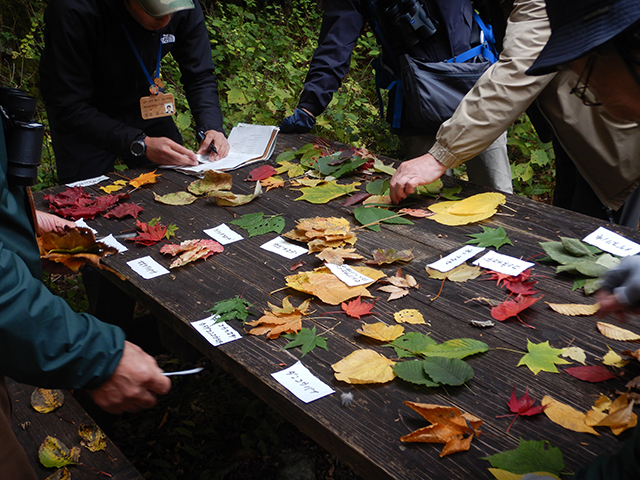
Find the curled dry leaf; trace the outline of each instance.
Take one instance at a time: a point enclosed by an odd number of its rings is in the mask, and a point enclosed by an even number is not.
[[[342,265],[344,262],[344,260],[361,260],[365,258],[362,255],[355,253],[355,248],[326,248],[316,255],[317,258],[327,263],[338,265]]]
[[[381,322],[373,324],[362,324],[361,328],[356,330],[356,332],[371,338],[382,341],[390,342],[398,338],[404,334],[404,327],[398,325],[388,326]]]
[[[158,202],[167,205],[175,205],[173,206],[187,205],[191,204],[197,200],[197,197],[185,191],[178,191],[180,192],[175,192],[164,195],[157,195],[154,191],[154,199]]]
[[[429,217],[435,215],[435,213],[425,209],[415,209],[403,208],[398,211],[399,213],[403,213],[409,216],[417,218],[422,218]]]
[[[309,307],[310,299],[305,300],[299,307],[295,307],[289,302],[289,297],[283,298],[283,306],[279,307],[270,303],[268,304],[271,310],[264,310],[264,316],[252,322],[246,322],[246,324],[254,327],[249,333],[255,335],[267,334],[267,338],[272,339],[278,338],[282,333],[296,333],[300,331],[302,327],[301,320],[306,313]]]
[[[135,188],[138,188],[142,186],[147,184],[156,183],[156,178],[162,175],[160,174],[156,174],[156,169],[154,171],[139,175],[138,177],[129,181],[129,184]]]
[[[394,314],[394,318],[397,323],[422,324],[426,323],[422,314],[418,310],[414,309],[404,309]]]
[[[229,173],[216,171],[212,170],[208,170],[202,179],[195,180],[187,187],[188,191],[195,195],[203,195],[211,191],[218,190],[230,190],[232,186],[232,177]]]
[[[80,451],[79,447],[74,447],[70,449],[57,438],[51,436],[47,436],[39,448],[38,454],[40,463],[47,468],[56,467],[60,468],[69,465],[74,465],[79,463]]]
[[[174,244],[170,244],[163,246],[160,250],[161,254],[180,255],[170,264],[170,269],[180,267],[199,259],[206,259],[212,255],[223,251],[224,247],[216,241],[208,239],[196,240],[187,240],[178,245]]]
[[[213,190],[206,193],[208,199],[213,198],[216,204],[222,207],[232,207],[244,205],[250,202],[262,194],[262,188],[260,182],[256,182],[256,185],[253,194],[237,195],[229,191],[225,191]]]
[[[347,245],[352,245],[356,242],[357,238],[351,231],[348,219],[337,217],[316,217],[312,218],[302,219],[298,221],[295,229],[283,234],[284,237],[301,242],[307,243],[309,248],[309,253],[322,251],[328,248],[338,248]]]
[[[64,394],[62,390],[56,389],[50,389],[36,388],[31,395],[31,406],[40,413],[48,413],[58,408],[64,404]]]
[[[557,304],[546,302],[551,309],[563,315],[570,316],[577,316],[581,315],[586,316],[594,315],[599,309],[599,304],[597,303],[592,305],[574,304]]]
[[[608,323],[601,322],[597,322],[597,327],[601,334],[602,334],[608,338],[621,341],[640,341],[640,335],[634,333],[630,331],[616,326]]]
[[[598,399],[590,411],[586,415],[585,423],[589,426],[609,426],[614,434],[618,435],[629,428],[634,428],[637,424],[637,415],[632,411],[634,402],[629,402],[628,394],[622,394],[613,402],[607,397],[603,395]]]
[[[390,293],[390,295],[387,299],[387,301],[391,301],[402,297],[408,295],[409,291],[408,289],[394,286],[390,285],[384,286],[377,289],[386,293]]]
[[[89,425],[81,424],[78,429],[78,433],[82,440],[80,444],[92,452],[103,450],[106,448],[106,436],[102,430],[96,425]]]
[[[66,226],[62,233],[58,233],[54,231],[44,232],[37,239],[40,251],[40,256],[43,259],[62,264],[76,273],[83,266],[88,264],[96,268],[107,268],[100,263],[100,258],[117,253],[116,249],[105,244],[96,241],[93,233],[90,229],[79,227],[71,229]]]
[[[414,256],[411,249],[397,251],[393,248],[387,249],[378,248],[373,254],[373,260],[369,260],[364,263],[375,265],[379,265],[390,264],[396,262],[408,262],[412,260]]]
[[[545,396],[541,402],[544,407],[544,412],[551,421],[569,430],[585,433],[590,433],[596,435],[600,435],[597,431],[585,423],[586,418],[586,414],[583,413],[576,410],[572,407],[557,401],[549,396]]]
[[[352,353],[338,362],[332,365],[337,380],[343,381],[352,384],[386,383],[394,379],[396,375],[393,371],[394,362],[374,351],[367,349],[362,349]]]

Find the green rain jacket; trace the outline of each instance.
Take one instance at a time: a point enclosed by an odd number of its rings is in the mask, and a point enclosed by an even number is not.
[[[46,388],[97,388],[109,378],[118,364],[123,352],[125,336],[120,328],[101,322],[93,316],[75,313],[63,299],[52,294],[42,283],[39,253],[34,232],[27,195],[24,187],[9,185],[7,178],[8,161],[6,152],[5,135],[0,123],[0,350],[0,375],[6,375],[20,382]]]

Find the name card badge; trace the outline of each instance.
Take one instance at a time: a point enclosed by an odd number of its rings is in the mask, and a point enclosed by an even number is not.
[[[215,323],[219,316],[219,314],[208,318],[191,323],[192,326],[215,347],[242,338],[240,334],[226,322]]]
[[[325,396],[335,393],[333,389],[313,375],[300,361],[285,370],[270,374],[274,379],[298,398],[305,403],[309,403]]]
[[[123,253],[128,250],[128,248],[114,238],[112,234],[110,234],[110,235],[99,240],[98,241],[105,244],[118,250],[118,253]]]
[[[86,228],[92,231],[94,235],[94,236],[98,234],[98,231],[87,224],[83,218],[81,218],[79,219],[74,221],[77,227]]]
[[[87,186],[91,186],[99,183],[106,180],[109,180],[109,177],[108,177],[104,175],[101,176],[92,178],[79,181],[67,184],[66,185],[67,187],[71,187],[72,188],[78,186],[86,187]]]
[[[141,97],[140,99],[141,115],[144,120],[156,118],[170,116],[175,113],[175,103],[173,94],[167,93],[157,93],[149,96]]]
[[[204,233],[211,237],[222,245],[226,245],[238,241],[243,240],[242,236],[234,231],[224,223],[214,228],[204,230]]]
[[[374,282],[375,280],[362,274],[346,264],[338,265],[327,263],[326,266],[335,276],[348,286],[350,287],[368,284]]]
[[[150,256],[147,256],[127,262],[127,263],[132,269],[146,280],[170,273],[168,270],[158,263]]]
[[[293,259],[303,254],[308,253],[308,249],[291,243],[279,236],[260,246],[261,248],[289,259]]]
[[[435,262],[428,264],[428,267],[439,271],[445,273],[462,264],[486,249],[483,247],[478,247],[469,245],[461,248]]]
[[[528,262],[509,256],[497,253],[498,252],[490,251],[477,260],[472,263],[475,265],[501,273],[513,276],[517,276],[525,270],[534,266],[534,263]]]
[[[583,241],[602,250],[621,257],[631,256],[640,253],[640,246],[639,244],[629,240],[622,236],[603,227],[599,227],[598,229],[585,237]]]

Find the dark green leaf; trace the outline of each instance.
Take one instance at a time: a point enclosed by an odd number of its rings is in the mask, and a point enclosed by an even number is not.
[[[433,357],[427,357],[423,364],[426,374],[435,381],[447,385],[457,386],[463,384],[473,378],[474,372],[470,366],[462,360],[455,358]]]
[[[427,374],[424,369],[424,361],[406,361],[397,363],[392,367],[397,376],[403,380],[413,383],[423,385],[430,387],[435,387],[440,386],[440,383],[434,382]]]
[[[513,245],[509,238],[506,235],[505,229],[501,226],[495,229],[483,226],[481,226],[483,232],[479,234],[466,234],[473,239],[465,243],[468,244],[476,244],[480,247],[494,247],[497,251],[501,245],[502,246],[506,244]]]
[[[223,300],[216,302],[212,308],[204,312],[210,313],[214,316],[219,314],[219,318],[216,321],[216,323],[236,319],[242,320],[243,325],[249,315],[254,315],[248,310],[252,305],[246,300],[235,296],[234,298]]]
[[[529,441],[520,439],[520,443],[517,449],[501,452],[488,457],[481,457],[482,459],[487,460],[491,463],[492,467],[501,469],[518,475],[536,472],[546,472],[559,476],[564,467],[564,462],[562,452],[557,447],[553,447],[547,440],[533,441]]]
[[[388,345],[394,348],[398,358],[405,358],[415,356],[417,356],[419,352],[431,345],[436,345],[436,341],[427,335],[416,332],[410,332],[389,343]]]
[[[293,333],[285,334],[284,337],[291,340],[288,344],[284,346],[284,349],[288,349],[296,347],[301,347],[302,357],[311,351],[316,347],[319,347],[328,350],[327,346],[326,339],[316,334],[316,328],[315,326],[311,329],[303,328],[297,333]]]

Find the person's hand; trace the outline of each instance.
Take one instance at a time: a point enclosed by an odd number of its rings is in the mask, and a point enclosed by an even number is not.
[[[280,132],[285,134],[292,133],[308,133],[312,129],[316,122],[315,116],[305,109],[297,107],[293,114],[285,118],[279,126]]]
[[[38,225],[39,229],[46,232],[55,232],[61,234],[64,232],[65,227],[73,228],[77,227],[75,223],[51,214],[37,210],[36,211],[36,218]]]
[[[135,412],[145,408],[150,408],[156,404],[156,394],[167,394],[171,387],[171,382],[168,377],[162,375],[162,371],[158,366],[154,358],[147,354],[139,347],[129,342],[125,342],[122,358],[110,378],[102,385],[96,389],[88,391],[94,402],[108,413],[119,414],[126,412]]]
[[[144,141],[146,145],[146,157],[152,162],[159,165],[168,165],[193,166],[198,164],[197,158],[195,153],[183,146],[166,137],[151,137],[147,136]]]
[[[439,162],[429,153],[405,162],[401,163],[390,181],[390,193],[391,199],[396,205],[410,194],[414,193],[416,187],[430,183],[441,177],[446,171],[446,167]]]
[[[623,259],[620,264],[606,272],[600,289],[596,294],[596,298],[601,306],[597,315],[602,316],[612,313],[616,314],[621,321],[625,320],[625,312],[637,313],[640,306],[640,257],[636,256],[632,256]]]
[[[223,133],[215,130],[207,130],[205,139],[201,143],[200,147],[197,153],[203,155],[209,153],[209,160],[212,161],[219,160],[227,156],[231,147]],[[209,152],[208,148],[211,143],[216,147],[217,153]]]

